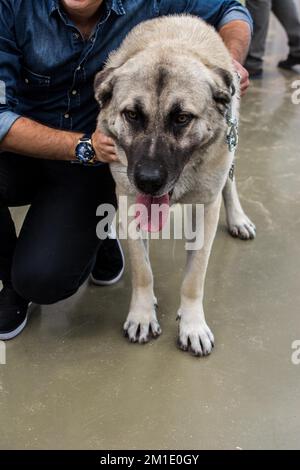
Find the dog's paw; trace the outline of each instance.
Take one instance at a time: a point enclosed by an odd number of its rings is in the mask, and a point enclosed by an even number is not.
[[[133,310],[129,312],[127,319],[123,327],[125,336],[127,336],[130,342],[137,342],[141,344],[145,344],[149,341],[151,337],[155,338],[159,336],[162,331],[156,316],[155,310],[149,310],[148,312],[144,310]]]
[[[244,212],[234,214],[228,222],[228,230],[232,237],[241,239],[242,240],[248,240],[256,238],[256,227],[254,224],[247,216]]]
[[[193,355],[202,357],[210,354],[214,346],[214,338],[213,334],[203,318],[199,316],[195,315],[191,316],[185,316],[180,310],[178,313],[179,325],[179,329],[178,344],[179,348],[185,351],[190,351]]]

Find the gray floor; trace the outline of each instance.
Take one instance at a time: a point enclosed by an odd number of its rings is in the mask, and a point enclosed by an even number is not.
[[[273,27],[264,81],[255,82],[243,103],[241,137],[238,170],[239,186],[245,208],[258,227],[258,238],[253,242],[235,241],[227,234],[222,217],[209,268],[205,304],[208,321],[216,336],[216,348],[209,358],[197,359],[176,349],[175,343],[177,328],[175,316],[179,300],[179,287],[184,259],[181,242],[153,242],[152,255],[160,307],[159,316],[163,330],[162,338],[143,347],[128,344],[121,334],[121,326],[128,309],[130,290],[130,276],[128,268],[123,280],[116,286],[109,288],[84,287],[76,296],[63,303],[48,307],[36,308],[32,313],[28,327],[20,337],[7,344],[7,365],[0,367],[0,448],[85,449],[126,448],[199,449],[300,448],[300,366],[293,365],[291,359],[293,341],[300,338],[300,241],[300,107],[291,103],[291,84],[298,76],[277,71],[274,65],[286,52],[283,32]],[[15,215],[20,223],[23,211],[16,211]]]

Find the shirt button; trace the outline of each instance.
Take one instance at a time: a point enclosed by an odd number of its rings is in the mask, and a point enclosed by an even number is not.
[[[73,33],[73,37],[76,39],[80,38],[79,37],[79,34],[77,33]]]
[[[67,112],[64,116],[65,119],[68,119],[70,116]]]
[[[82,70],[81,69],[81,66],[79,66],[75,69],[78,71]]]
[[[77,93],[77,90],[73,90],[72,93],[74,95],[78,94]]]
[[[28,84],[29,83],[29,79],[27,78],[25,78],[25,83]]]

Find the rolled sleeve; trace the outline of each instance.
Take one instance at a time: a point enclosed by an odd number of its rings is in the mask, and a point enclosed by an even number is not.
[[[248,23],[252,34],[253,32],[253,22],[251,16],[249,12],[246,8],[240,7],[236,8],[232,8],[227,11],[219,22],[217,26],[216,26],[218,30],[230,22],[240,20]]]
[[[198,16],[216,28],[219,29],[226,24],[235,20],[239,20],[247,22],[251,30],[253,29],[253,25],[251,16],[246,7],[245,7],[237,0],[179,0],[175,2],[172,0],[161,0],[160,7],[161,14],[187,13]]]
[[[1,88],[0,111],[0,142],[5,136],[15,121],[20,117],[16,111],[18,100],[18,85],[21,69],[21,60],[22,56],[20,51],[17,46],[15,35],[15,15],[14,6],[16,3],[12,0],[0,0],[0,82]]]
[[[0,110],[0,142],[1,142],[8,132],[14,123],[14,122],[21,116],[11,111],[7,111],[1,112]]]

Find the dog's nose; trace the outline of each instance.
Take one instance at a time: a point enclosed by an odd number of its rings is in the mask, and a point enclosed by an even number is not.
[[[135,184],[139,190],[146,194],[156,194],[159,190],[163,188],[167,180],[167,172],[164,166],[152,161],[144,163],[137,163],[134,174]]]

